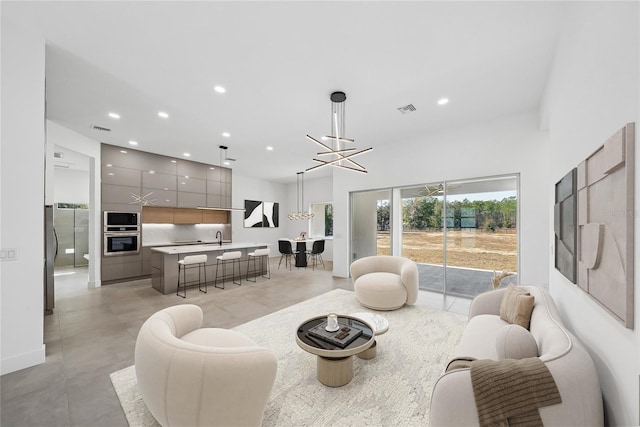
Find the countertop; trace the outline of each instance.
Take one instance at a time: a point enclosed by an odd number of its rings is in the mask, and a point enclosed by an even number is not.
[[[220,245],[216,243],[204,244],[193,244],[174,246],[168,246],[152,247],[150,250],[166,254],[175,254],[196,253],[200,252],[223,251],[251,248],[262,247],[268,246],[267,243],[253,242],[239,242],[237,243],[224,243]]]

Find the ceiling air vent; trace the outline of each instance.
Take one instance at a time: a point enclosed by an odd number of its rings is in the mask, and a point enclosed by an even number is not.
[[[416,110],[415,106],[412,104],[408,104],[408,105],[401,107],[397,108],[402,114],[406,114],[412,112]]]
[[[110,132],[111,130],[111,129],[95,125],[91,125],[90,128],[93,130],[101,131],[106,132]]]
[[[54,152],[54,158],[62,159],[63,158],[64,154],[63,152]]]

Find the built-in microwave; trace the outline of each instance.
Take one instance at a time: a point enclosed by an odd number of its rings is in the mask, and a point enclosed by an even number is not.
[[[139,253],[140,249],[141,238],[140,232],[104,232],[104,256],[109,256],[133,254]]]
[[[124,212],[104,211],[104,232],[112,232],[139,231],[140,227],[140,214],[137,212]]]

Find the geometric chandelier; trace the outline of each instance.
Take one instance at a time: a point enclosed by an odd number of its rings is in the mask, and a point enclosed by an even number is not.
[[[325,151],[316,153],[324,159],[314,158],[312,159],[319,164],[306,169],[307,172],[327,166],[332,166],[363,173],[367,173],[367,169],[352,158],[372,150],[372,147],[359,151],[354,147],[348,147],[355,143],[355,139],[345,138],[345,107],[346,93],[338,91],[332,93],[330,97],[331,103],[331,110],[332,134],[321,138],[328,142],[325,143],[309,135],[305,135],[308,139],[322,147]]]
[[[296,178],[297,178],[296,211],[292,212],[288,215],[288,220],[308,220],[314,217],[315,214],[305,209],[304,200],[304,172],[298,172]]]

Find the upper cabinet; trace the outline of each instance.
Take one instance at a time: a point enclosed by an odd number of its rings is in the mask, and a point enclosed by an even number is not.
[[[231,208],[231,169],[212,165],[169,157],[110,145],[101,144],[103,202],[112,205],[137,205],[137,211],[143,206],[174,207],[184,208],[209,207]]]

